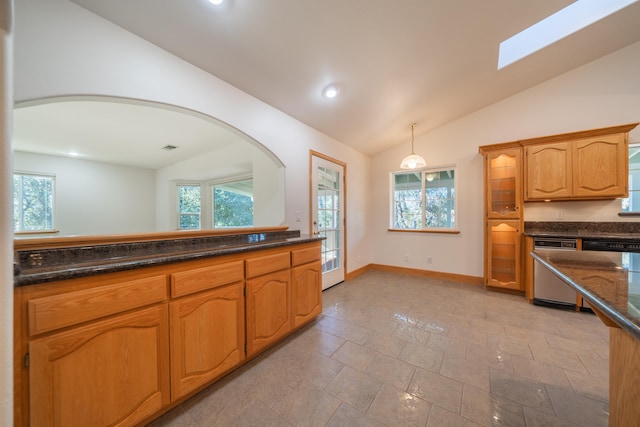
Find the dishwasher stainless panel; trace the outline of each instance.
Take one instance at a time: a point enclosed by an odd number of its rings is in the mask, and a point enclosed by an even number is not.
[[[533,304],[565,309],[575,310],[577,299],[577,292],[547,268],[543,266],[538,262],[534,260],[534,267]],[[536,238],[534,241],[534,249],[557,250],[568,250],[575,251],[577,247],[577,239],[549,238]]]

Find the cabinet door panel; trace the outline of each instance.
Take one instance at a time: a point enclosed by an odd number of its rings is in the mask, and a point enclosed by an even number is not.
[[[153,414],[169,403],[168,358],[168,323],[167,305],[162,305],[70,330],[31,342],[29,346],[30,358],[30,413],[32,426],[116,426],[133,425]]]
[[[488,222],[487,231],[487,246],[486,251],[487,262],[486,285],[491,287],[504,288],[516,290],[524,290],[520,272],[521,261],[520,256],[521,236],[520,221],[503,221],[493,220]]]
[[[571,169],[572,171],[572,152],[568,143],[557,143],[538,146],[530,146],[526,147],[527,174],[525,200],[540,200],[562,198],[567,198],[571,196],[572,192]]]
[[[221,375],[240,363],[244,358],[244,306],[242,282],[215,289],[215,290],[178,300],[170,304],[171,342],[172,400],[179,398]]]
[[[294,328],[300,326],[321,313],[322,309],[322,268],[321,261],[316,262],[303,265],[293,268],[292,273],[292,301],[293,323]]]
[[[246,281],[247,341],[247,354],[251,355],[264,348],[288,333],[291,329],[290,286],[290,271],[288,269]]]
[[[487,153],[485,161],[487,214],[489,218],[519,218],[521,214],[520,211],[522,201],[521,188],[522,152],[520,148],[513,148]]]
[[[628,165],[628,151],[625,134],[618,134],[604,137],[586,139],[575,141],[573,154],[574,160],[573,193],[574,197],[627,197]]]

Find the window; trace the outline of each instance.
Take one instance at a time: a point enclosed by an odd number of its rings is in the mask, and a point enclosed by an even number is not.
[[[392,173],[392,229],[403,230],[455,230],[455,167],[443,169],[434,169],[406,172]]]
[[[622,213],[640,213],[640,144],[629,144],[629,180],[628,184],[629,192],[629,197],[622,200]]]
[[[246,179],[244,180],[212,185],[213,215],[213,228],[244,227],[248,227],[253,226],[253,179]]]
[[[200,184],[177,184],[178,206],[178,229],[200,229],[201,207]]]
[[[13,186],[14,232],[49,232],[54,231],[54,205],[55,177],[50,175],[43,175],[23,173],[14,173]]]

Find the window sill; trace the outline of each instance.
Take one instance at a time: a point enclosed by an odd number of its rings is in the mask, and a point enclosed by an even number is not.
[[[15,230],[14,235],[18,236],[19,235],[38,235],[55,234],[59,233],[59,230],[35,230],[33,231],[16,231]]]
[[[418,230],[414,229],[389,229],[386,231],[393,232],[400,232],[404,233],[408,232],[417,233],[427,233],[448,234],[460,234],[460,231],[456,229],[422,229]]]
[[[620,217],[640,217],[640,212],[619,212],[618,215]]]

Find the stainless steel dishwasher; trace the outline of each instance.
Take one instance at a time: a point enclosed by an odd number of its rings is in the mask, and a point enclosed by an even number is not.
[[[538,305],[571,310],[575,310],[577,299],[577,292],[548,269],[534,260],[534,269],[533,304]],[[577,239],[557,238],[546,238],[534,238],[534,249],[558,250],[573,251],[577,251]]]

